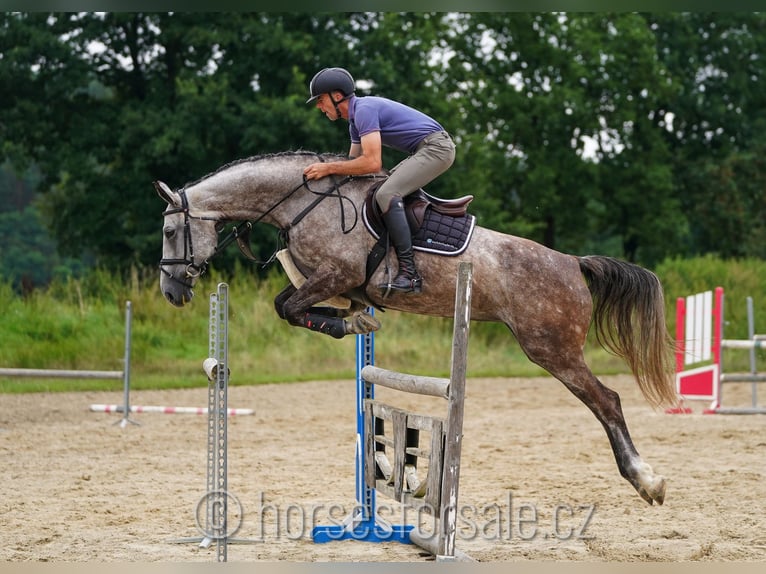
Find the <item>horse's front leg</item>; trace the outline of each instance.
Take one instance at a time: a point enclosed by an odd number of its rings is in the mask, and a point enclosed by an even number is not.
[[[282,319],[286,319],[285,310],[285,303],[298,289],[291,284],[289,284],[275,297],[274,302],[275,309],[278,315]]]
[[[348,334],[364,334],[380,329],[380,324],[374,317],[363,311],[361,305],[354,303],[350,310],[338,309],[327,307],[314,307],[316,303],[327,300],[349,289],[344,283],[336,279],[337,273],[318,270],[299,288],[289,285],[279,293],[275,299],[275,308],[279,316],[292,325],[306,328],[332,336],[336,338],[341,338]]]

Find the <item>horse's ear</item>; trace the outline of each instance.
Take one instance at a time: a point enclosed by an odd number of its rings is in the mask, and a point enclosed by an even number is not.
[[[180,205],[181,201],[177,193],[173,192],[168,185],[161,181],[158,180],[153,182],[155,188],[160,197],[164,200],[170,205]]]

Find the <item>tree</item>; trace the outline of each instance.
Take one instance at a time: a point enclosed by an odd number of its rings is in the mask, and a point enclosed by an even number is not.
[[[694,13],[654,13],[647,17],[657,38],[658,53],[670,77],[679,88],[665,109],[673,113],[664,133],[673,157],[674,193],[687,218],[690,231],[688,241],[679,246],[679,252],[688,255],[715,253],[725,257],[764,253],[756,247],[762,236],[763,220],[762,191],[760,173],[766,123],[766,64],[762,56],[766,48],[766,15],[759,13]]]
[[[304,72],[316,56],[313,48],[329,36],[336,45],[337,29],[328,25],[328,18],[308,15],[211,14],[203,13],[147,14],[143,13],[3,14],[3,35],[0,46],[4,61],[2,83],[14,87],[0,116],[7,156],[38,161],[43,174],[41,207],[63,253],[73,256],[92,248],[99,264],[124,269],[135,263],[147,264],[159,258],[160,235],[157,224],[162,206],[151,188],[152,179],[164,179],[176,187],[199,177],[232,160],[253,154],[289,148],[302,141],[308,146],[327,141],[327,130],[302,102],[308,80]]]
[[[429,185],[429,191],[446,197],[474,193],[472,208],[482,225],[535,239],[565,252],[601,252],[652,265],[669,255],[716,251],[724,255],[758,252],[762,215],[758,192],[760,154],[764,148],[764,16],[760,14],[650,13],[134,13],[4,13],[0,18],[0,134],[3,154],[20,174],[35,165],[40,169],[38,208],[63,257],[91,252],[96,263],[117,270],[156,263],[160,250],[160,212],[164,207],[150,185],[157,178],[177,188],[235,159],[296,148],[343,153],[349,149],[345,124],[331,123],[305,103],[310,76],[325,66],[346,66],[357,78],[359,95],[376,93],[412,104],[438,119],[459,143],[454,168]],[[272,229],[256,225],[253,244],[261,258],[267,258],[276,246]],[[233,266],[235,252],[215,260],[216,266]],[[392,166],[402,155],[387,149],[383,160]],[[734,199],[716,208],[722,189]]]
[[[456,24],[459,34],[450,45],[454,52],[445,81],[470,121],[463,123],[472,151],[485,157],[482,164],[491,166],[483,193],[492,194],[492,211],[503,213],[502,230],[526,234],[552,247],[577,252],[587,249],[607,250],[636,260],[642,252],[653,262],[666,253],[668,229],[675,228],[668,222],[661,238],[645,224],[660,211],[669,222],[682,219],[669,191],[672,175],[665,141],[656,134],[661,130],[651,119],[659,102],[667,98],[666,78],[654,51],[654,38],[642,16],[634,14],[557,14],[484,13],[460,15]],[[588,157],[587,142],[598,143],[594,156]]]

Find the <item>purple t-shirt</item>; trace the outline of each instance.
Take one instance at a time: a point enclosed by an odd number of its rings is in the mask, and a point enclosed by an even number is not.
[[[383,97],[371,96],[357,97],[353,95],[349,102],[349,132],[352,143],[360,143],[362,136],[372,132],[379,131],[383,145],[408,153],[414,153],[419,143],[431,133],[444,131],[444,127],[427,115],[406,105]]]

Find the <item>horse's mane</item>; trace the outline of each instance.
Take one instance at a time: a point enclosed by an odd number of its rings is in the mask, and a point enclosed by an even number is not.
[[[203,176],[194,181],[186,183],[183,187],[185,188],[194,186],[209,178],[214,176],[219,173],[242,164],[286,157],[294,157],[311,156],[316,158],[320,161],[330,160],[345,159],[348,157],[338,153],[322,153],[305,150],[296,150],[294,151],[286,151],[252,156],[235,160],[221,166],[214,171]]]

